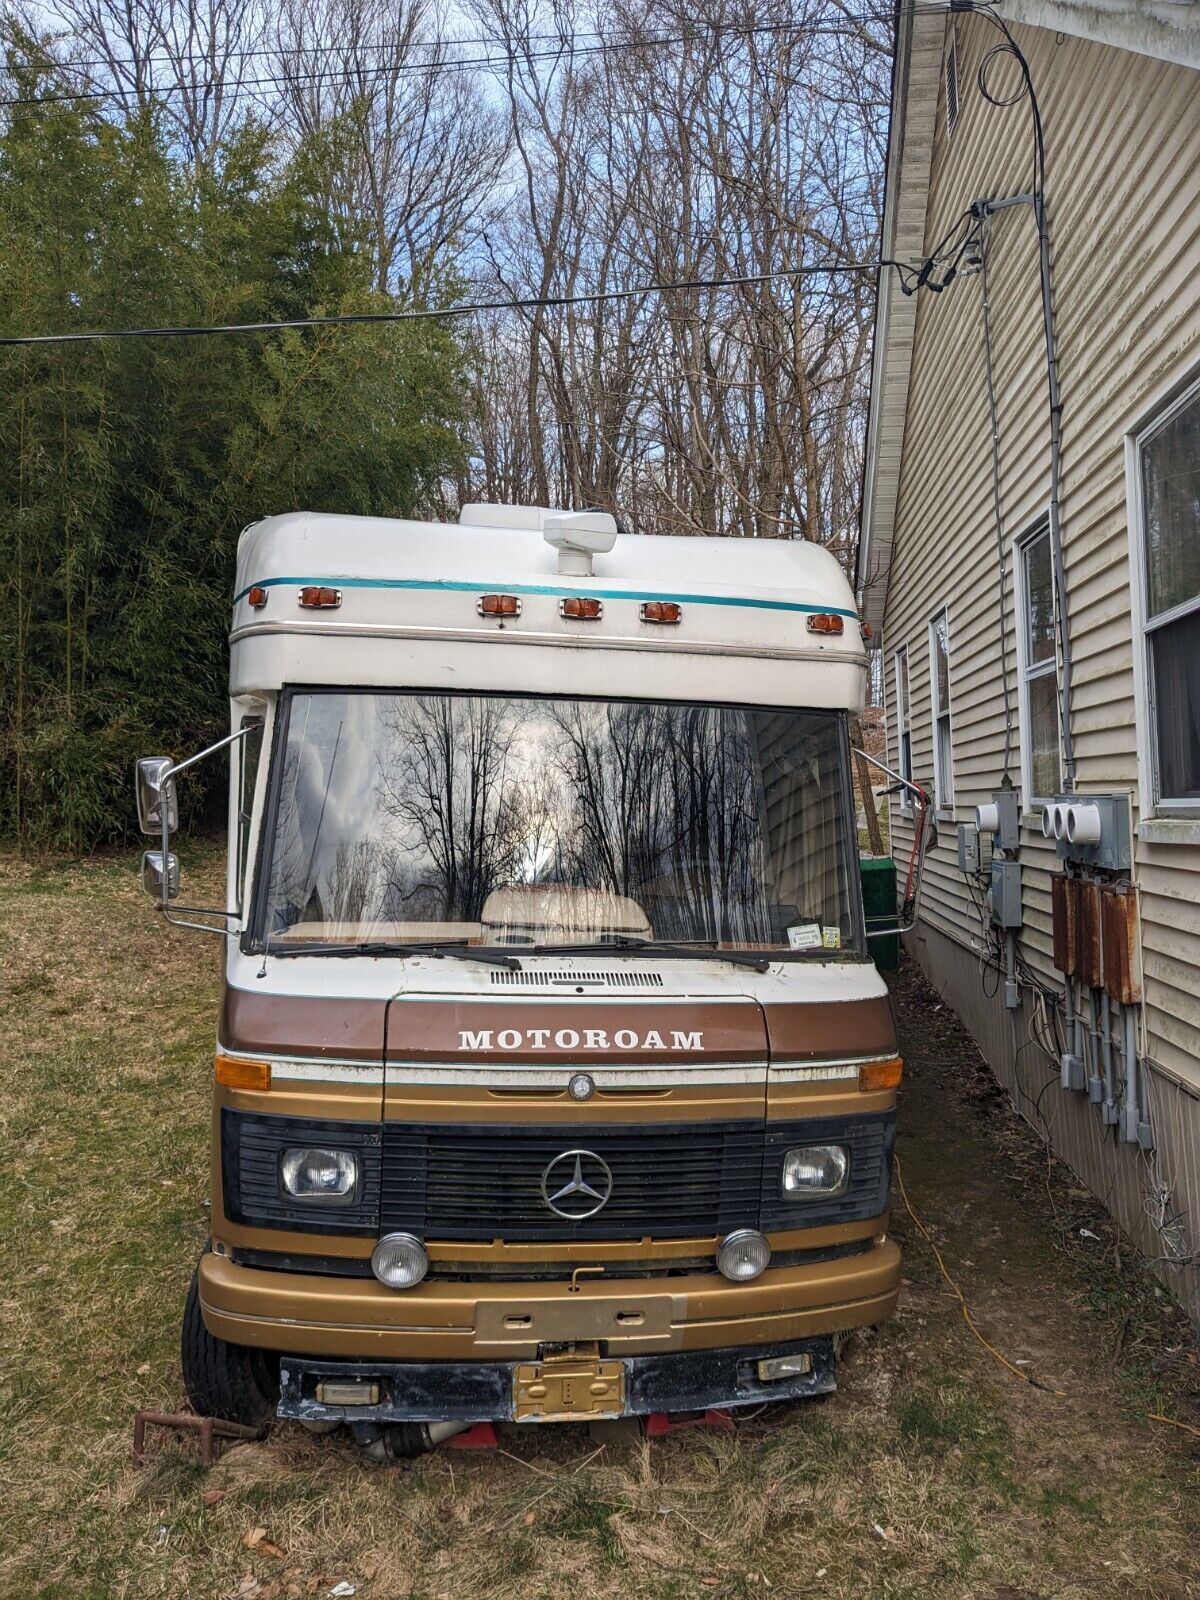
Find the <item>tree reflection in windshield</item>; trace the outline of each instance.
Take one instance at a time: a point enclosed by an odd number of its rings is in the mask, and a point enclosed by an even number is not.
[[[851,940],[842,746],[833,714],[639,702],[332,691],[291,694],[272,839],[266,928],[272,939],[462,939],[485,944],[560,944],[632,938],[789,946],[789,927],[838,945]]]

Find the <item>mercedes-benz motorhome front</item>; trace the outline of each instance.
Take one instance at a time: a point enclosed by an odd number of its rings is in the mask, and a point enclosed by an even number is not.
[[[145,878],[169,919],[216,926],[227,950],[214,1075],[212,1233],[184,1312],[184,1376],[196,1410],[250,1423],[269,1415],[348,1424],[378,1451],[408,1453],[474,1422],[608,1417],[741,1406],[832,1389],[839,1336],[892,1313],[901,1264],[886,1224],[899,1063],[889,999],[865,949],[847,723],[864,698],[865,657],[850,590],[831,556],[803,543],[619,536],[603,515],[475,506],[454,526],[295,514],[255,524],[241,538],[232,638],[231,823],[227,904],[211,914],[182,909],[170,841],[181,769],[162,758],[139,763],[139,808],[159,847],[146,857]]]

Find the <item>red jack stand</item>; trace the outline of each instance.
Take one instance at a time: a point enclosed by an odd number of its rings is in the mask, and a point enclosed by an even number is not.
[[[659,1412],[647,1414],[643,1420],[644,1433],[647,1438],[661,1437],[677,1431],[699,1426],[711,1426],[727,1432],[737,1431],[734,1420],[727,1411],[708,1408],[703,1413],[685,1414],[674,1414]]]
[[[443,1440],[442,1448],[448,1449],[471,1450],[490,1449],[498,1447],[498,1437],[491,1422],[482,1422],[474,1425],[465,1431]]]

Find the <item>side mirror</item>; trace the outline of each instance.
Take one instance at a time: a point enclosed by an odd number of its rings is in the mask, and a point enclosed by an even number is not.
[[[178,828],[178,810],[174,778],[169,776],[173,764],[168,757],[157,756],[138,759],[135,770],[135,781],[139,823],[143,833],[161,834],[163,823],[163,808],[165,804],[168,833]]]
[[[147,851],[142,856],[142,887],[149,897],[160,903],[177,897],[180,891],[180,872],[178,859],[173,852],[168,852],[165,859],[161,851]]]

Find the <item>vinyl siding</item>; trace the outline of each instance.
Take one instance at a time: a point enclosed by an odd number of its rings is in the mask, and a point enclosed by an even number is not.
[[[1073,726],[1079,790],[1123,789],[1139,799],[1124,437],[1200,360],[1200,72],[1037,29],[1016,28],[1037,88],[1043,115],[1063,412],[1061,507],[1073,658]],[[945,604],[950,622],[955,820],[969,820],[1004,775],[1004,728],[998,572],[979,277],[958,278],[944,293],[919,295],[891,561],[882,633],[889,730],[894,729],[894,650],[908,645],[914,774],[927,783],[933,769],[928,619]],[[1200,843],[1135,844],[1135,877],[1140,894],[1146,1032],[1159,1151],[1200,1242]],[[1029,207],[1015,207],[992,218],[989,264],[1004,526],[1005,641],[1013,726],[1009,772],[1020,783],[1013,542],[1046,514],[1049,460],[1046,372],[1035,228]],[[975,73],[997,36],[984,19],[958,16],[960,108],[953,136],[947,136],[943,103],[936,110],[925,244],[928,253],[972,200],[1027,192],[1033,168],[1029,103],[1000,110],[980,97]],[[1154,1256],[1159,1253],[1145,1223],[1146,1160],[1104,1138],[1096,1111],[1055,1088],[1055,1143]],[[978,951],[978,915],[957,864],[953,822],[946,821],[929,859],[921,907],[926,952],[944,940],[967,958],[962,981]],[[1032,816],[1023,827],[1024,956],[1047,983],[1060,984],[1051,962],[1049,876],[1057,861]],[[986,1052],[1016,1095],[1002,1006],[950,995],[971,1014]],[[999,60],[992,79],[998,92],[1012,87],[1015,63]],[[907,849],[907,823],[896,819],[897,850]]]

